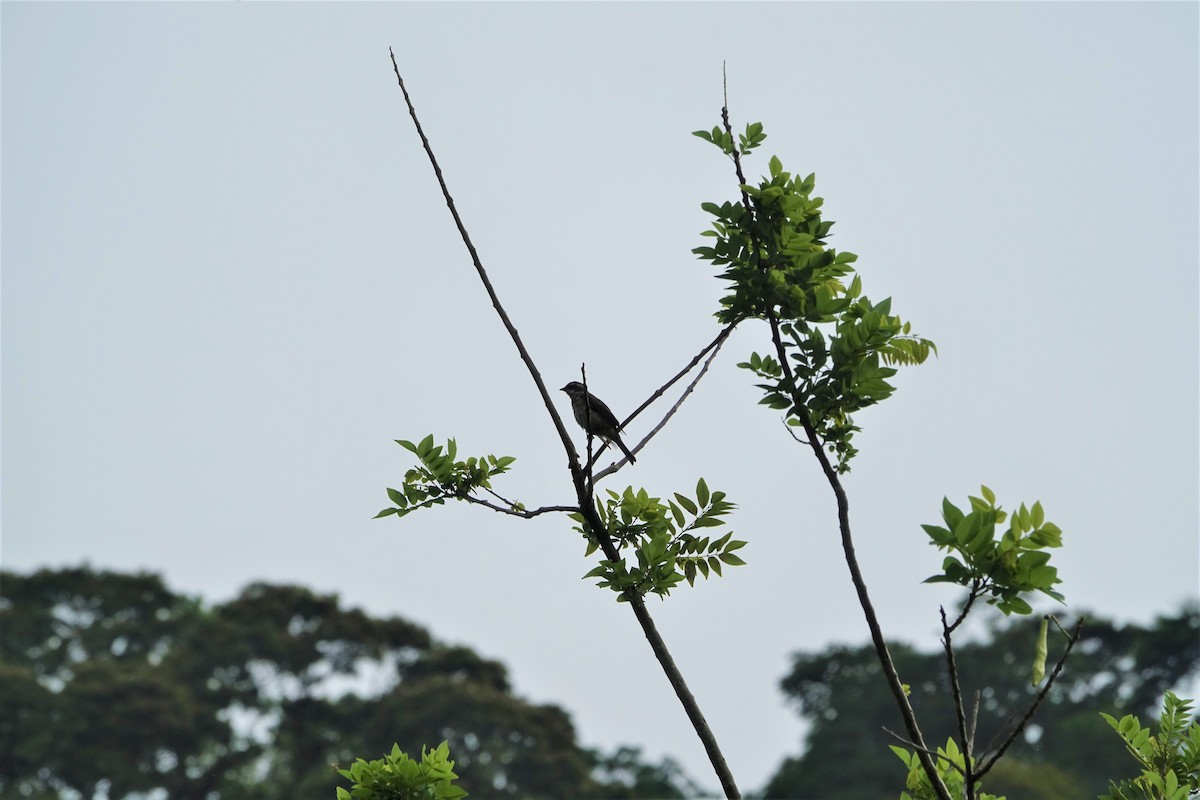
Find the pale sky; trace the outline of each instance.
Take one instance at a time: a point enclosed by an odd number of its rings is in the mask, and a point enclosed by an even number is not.
[[[412,460],[392,439],[456,436],[462,454],[513,454],[519,461],[496,489],[531,506],[573,501],[563,451],[534,387],[474,275],[407,115],[387,55],[391,45],[495,288],[552,388],[574,379],[585,360],[592,389],[623,415],[714,337],[718,284],[690,252],[708,221],[699,203],[735,198],[734,176],[718,151],[689,134],[718,123],[724,60],[735,124],[763,121],[769,139],[745,166],[756,177],[774,153],[791,172],[815,172],[836,248],[857,252],[865,289],[938,343],[941,357],[899,376],[896,396],[859,416],[858,456],[847,482],[859,556],[887,636],[936,647],[938,603],[955,603],[954,591],[920,584],[942,561],[919,527],[986,482],[1007,508],[1039,498],[1066,538],[1055,557],[1069,606],[1142,623],[1198,594],[1197,437],[1197,4],[156,4],[2,4],[3,567],[77,566],[161,572],[172,588],[221,602],[252,580],[301,583],[379,615],[399,614],[507,664],[520,695],[568,709],[586,746],[643,745],[651,758],[671,754],[708,787],[717,787],[701,748],[628,609],[581,577],[592,565],[565,519],[515,520],[464,506],[372,522]],[[761,324],[736,333],[684,411],[610,485],[690,492],[699,476],[740,505],[731,522],[749,565],[649,606],[745,791],[760,787],[785,755],[797,753],[802,727],[776,688],[793,652],[868,637],[838,545],[833,499],[811,455],[794,443],[736,363],[768,346]]]

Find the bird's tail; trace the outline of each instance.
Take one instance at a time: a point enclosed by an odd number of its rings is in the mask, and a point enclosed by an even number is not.
[[[629,460],[632,463],[636,463],[636,459],[633,454],[624,443],[619,436],[613,440]]]

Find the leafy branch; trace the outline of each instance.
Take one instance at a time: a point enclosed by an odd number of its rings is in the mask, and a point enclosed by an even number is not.
[[[941,512],[946,526],[921,525],[937,549],[952,553],[943,560],[942,572],[926,579],[927,583],[953,583],[968,588],[969,602],[983,596],[1007,616],[1012,613],[1029,614],[1033,608],[1021,596],[1037,591],[1063,603],[1063,596],[1051,587],[1060,583],[1056,568],[1048,564],[1051,556],[1047,549],[1062,547],[1062,530],[1052,523],[1047,522],[1040,501],[1027,508],[1024,503],[1010,516],[995,504],[995,494],[986,486],[981,486],[982,497],[969,496],[971,511],[966,513],[944,498]],[[997,527],[1007,519],[1010,526],[997,538]]]
[[[1099,800],[1184,800],[1200,792],[1200,722],[1193,718],[1191,702],[1167,691],[1156,731],[1142,725],[1135,715],[1126,715],[1119,720],[1103,711],[1101,715],[1123,740],[1128,751],[1143,770],[1138,777],[1110,785],[1110,792]]]
[[[479,490],[491,491],[491,479],[508,471],[508,467],[515,461],[515,457],[490,455],[457,460],[457,446],[454,439],[450,439],[444,447],[435,445],[432,433],[416,444],[406,440],[394,440],[419,458],[421,465],[406,472],[401,490],[388,487],[387,493],[394,505],[380,511],[375,518],[393,515],[401,517],[419,509],[443,504],[447,498],[472,501],[490,505],[472,494]],[[505,511],[524,515],[524,506],[519,503],[509,503]]]
[[[775,356],[752,358],[743,365],[765,379],[763,404],[786,412],[788,424],[801,428],[835,496],[843,551],[877,654],[919,760],[940,800],[952,800],[938,772],[937,760],[925,741],[888,649],[855,554],[849,518],[849,501],[840,479],[856,452],[851,439],[858,429],[850,414],[891,394],[890,367],[880,363],[885,358],[899,362],[898,353],[915,364],[935,348],[932,342],[919,339],[911,345],[892,345],[911,336],[909,326],[891,316],[889,303],[872,304],[862,296],[859,276],[845,280],[853,271],[854,255],[827,249],[825,241],[834,222],[821,218],[822,199],[813,197],[815,177],[798,178],[783,170],[778,157],[770,159],[769,173],[756,187],[749,185],[743,173],[740,148],[734,146],[727,105],[721,109],[724,130],[696,131],[695,135],[718,146],[734,163],[742,201],[701,206],[716,219],[704,234],[716,242],[693,250],[701,258],[725,270],[717,277],[729,283],[731,292],[720,301],[717,319],[754,318],[768,322]],[[765,138],[760,123],[752,123],[741,138],[757,147]]]
[[[385,754],[383,758],[369,761],[359,758],[347,769],[337,769],[338,774],[352,781],[352,789],[338,787],[336,793],[338,800],[443,800],[459,800],[467,796],[467,792],[454,784],[459,776],[453,771],[454,761],[449,759],[448,743],[444,740],[438,747],[428,750],[423,747],[420,761],[411,758],[395,744],[390,754]]]
[[[603,560],[584,576],[599,578],[597,585],[620,593],[618,600],[622,602],[651,593],[664,597],[684,579],[692,586],[698,573],[707,579],[711,573],[722,575],[722,565],[739,566],[745,563],[735,552],[746,545],[746,541],[732,540],[732,532],[714,540],[695,531],[725,525],[724,519],[735,507],[722,492],[710,492],[704,480],[697,482],[695,500],[679,493],[665,503],[659,498],[650,497],[644,490],[635,491],[629,486],[621,495],[609,490],[607,499],[596,501],[596,509],[619,553],[627,547],[633,550],[636,558],[632,564],[625,558]],[[587,556],[596,551],[600,544],[584,515],[576,513],[570,516],[577,524],[576,529],[587,541]]]
[[[723,125],[693,134],[717,146],[734,163],[741,200],[701,204],[714,220],[702,235],[715,241],[692,252],[720,269],[729,290],[715,315],[720,320],[760,319],[768,323],[773,354],[753,353],[739,366],[760,378],[761,404],[781,412],[795,439],[812,450],[835,496],[843,551],[880,663],[905,724],[911,751],[895,748],[911,769],[906,786],[918,797],[989,797],[978,793],[977,784],[1022,729],[1058,675],[1080,632],[1078,624],[1056,666],[1021,720],[977,767],[973,751],[977,705],[969,724],[953,650],[952,634],[980,597],[1006,614],[1032,612],[1027,595],[1040,592],[1061,602],[1063,598],[1053,587],[1060,582],[1047,549],[1061,547],[1061,530],[1045,520],[1041,503],[1020,507],[1011,515],[996,506],[994,494],[985,486],[982,498],[970,498],[971,510],[965,513],[946,500],[942,503],[945,526],[923,526],[935,545],[946,552],[942,572],[926,581],[955,583],[969,592],[953,624],[942,609],[943,637],[960,739],[934,751],[926,743],[887,646],[857,559],[849,519],[849,500],[840,479],[857,453],[855,413],[890,397],[896,390],[891,380],[899,367],[922,364],[937,351],[934,342],[913,333],[912,325],[893,313],[890,297],[874,303],[863,294],[862,277],[855,272],[856,255],[827,247],[833,222],[824,218],[812,173],[802,178],[786,171],[777,156],[769,159],[767,174],[755,185],[747,181],[740,158],[766,139],[761,123],[749,124],[736,145],[726,106],[721,113]],[[1047,617],[1034,647],[1034,684],[1045,675]],[[998,526],[1008,520],[1010,526],[998,535]]]

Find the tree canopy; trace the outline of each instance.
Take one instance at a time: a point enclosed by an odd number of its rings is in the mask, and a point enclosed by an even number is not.
[[[1156,715],[1164,692],[1200,671],[1200,617],[1196,606],[1190,604],[1147,625],[1122,625],[1088,614],[1082,638],[1073,651],[1061,676],[1028,728],[985,780],[987,792],[1013,797],[1058,800],[1093,799],[1106,790],[1110,778],[1127,771],[1125,745],[1100,718],[1099,711],[1119,717],[1126,713]],[[902,766],[885,746],[895,742],[882,728],[897,730],[895,709],[871,645],[832,645],[818,652],[798,652],[780,687],[811,727],[802,753],[785,761],[767,785],[766,797],[835,800],[894,800],[903,779]],[[1015,617],[999,619],[980,640],[960,642],[955,654],[960,675],[968,676],[964,689],[972,703],[975,690],[980,692],[978,739],[986,743],[1015,714],[1021,714],[1033,692],[1026,669],[1036,622]],[[930,740],[941,742],[952,735],[953,715],[944,651],[924,652],[898,642],[890,645],[900,676],[910,685],[912,704],[928,719],[944,726],[930,731]]]
[[[646,763],[632,747],[605,755],[580,746],[569,714],[558,706],[533,704],[513,694],[505,666],[463,647],[440,644],[423,628],[399,617],[376,618],[300,586],[254,583],[229,602],[212,605],[172,592],[157,575],[99,571],[83,568],[0,574],[0,706],[0,797],[58,797],[62,790],[120,798],[159,789],[172,798],[264,800],[331,797],[340,779],[331,765],[347,766],[356,756],[389,751],[395,743],[410,753],[448,739],[462,788],[480,797],[683,797],[693,789],[674,762]]]

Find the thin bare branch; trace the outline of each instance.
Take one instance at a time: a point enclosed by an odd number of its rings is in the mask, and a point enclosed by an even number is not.
[[[789,425],[785,417],[782,422],[788,434],[799,444],[812,447],[812,442],[806,439],[801,439],[795,432],[795,426]]]
[[[882,727],[883,731],[907,746],[912,748],[917,752],[944,761],[956,770],[962,775],[964,769],[945,755],[920,746],[886,727]]]
[[[981,702],[981,691],[977,689],[974,695],[974,700],[970,725],[970,739],[973,750],[976,736],[979,713]]]
[[[736,321],[728,325],[679,372],[656,390],[631,414],[621,423],[620,428],[624,429],[626,425],[643,412],[672,386],[686,375],[711,351],[720,349],[739,321]],[[628,458],[623,458],[605,469],[596,479],[611,474],[627,462]],[[593,458],[589,458],[588,467],[590,469],[609,445],[604,442]],[[648,442],[651,436],[646,436],[631,449],[636,455]],[[696,383],[694,383],[684,395],[690,394]],[[662,426],[661,422],[653,431],[657,432]],[[710,355],[709,362],[713,359]]]
[[[394,52],[389,48],[392,65],[411,117],[433,169],[447,205],[473,264],[497,313],[527,368],[542,398],[544,404],[571,460],[576,463],[578,459],[574,446],[541,376],[519,334],[502,305],[467,231],[450,194],[441,169],[420,123],[410,96],[399,71]]]
[[[711,351],[708,357],[704,362],[696,376],[688,385],[677,400],[660,421],[637,445],[632,448],[632,452],[637,453],[660,431],[679,409],[704,376],[715,358],[724,342],[723,337],[718,337],[710,347]],[[596,481],[618,470],[628,459],[622,460],[606,468],[596,475]],[[732,325],[725,330],[732,330]],[[674,382],[674,379],[666,385],[667,386]]]
[[[686,375],[707,355],[715,349],[719,350],[740,321],[736,321],[724,327],[713,340],[694,357],[674,376],[652,393],[648,399],[644,402],[622,422],[622,428],[638,416],[672,386]]]
[[[961,612],[953,623],[949,627],[947,633],[951,633],[959,627],[964,621],[973,604],[984,588],[980,581],[976,580],[969,591],[968,597]],[[943,623],[945,622],[943,610]]]
[[[966,800],[972,800],[975,796],[975,777],[972,767],[972,743],[968,731],[966,716],[952,643],[952,634],[953,628],[948,622],[944,607],[938,606],[943,628],[943,643],[947,661],[948,675],[950,680],[961,749],[964,757],[964,787]],[[954,624],[959,625],[965,615],[965,611]]]
[[[587,504],[591,507],[594,503],[594,493],[595,477],[592,471],[593,466],[598,455],[593,453],[594,442],[595,438],[590,424],[585,428],[586,446],[586,486]],[[591,397],[588,387],[585,363],[581,363],[581,379],[584,389],[583,399],[585,406],[585,419],[591,420]],[[606,446],[606,442],[601,444],[601,451]]]
[[[469,495],[465,495],[463,499],[472,504],[479,505],[497,512],[527,519],[547,513],[560,512],[571,513],[580,511],[577,506],[546,506],[535,509],[517,510],[512,503],[507,506],[501,506],[486,500]]]

